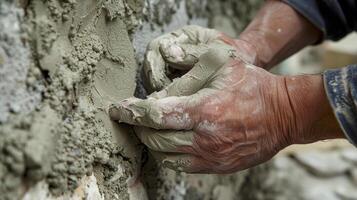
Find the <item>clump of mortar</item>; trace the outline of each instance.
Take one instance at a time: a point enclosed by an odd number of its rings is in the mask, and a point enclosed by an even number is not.
[[[86,174],[91,174],[94,166],[99,165],[103,172],[103,184],[101,190],[114,190],[104,192],[108,197],[113,198],[117,195],[123,197],[127,196],[126,189],[125,176],[121,181],[112,179],[117,171],[118,164],[127,165],[123,159],[120,148],[113,142],[112,135],[104,126],[103,122],[96,117],[98,109],[91,98],[91,89],[94,85],[93,78],[96,71],[96,66],[104,56],[114,62],[125,64],[122,59],[113,54],[97,32],[95,27],[101,19],[102,15],[106,15],[106,20],[114,20],[119,17],[125,17],[130,9],[126,3],[119,4],[115,1],[105,1],[101,4],[96,2],[56,1],[41,3],[34,1],[32,5],[32,12],[36,19],[33,25],[35,32],[34,39],[37,43],[37,54],[42,68],[49,71],[51,83],[45,97],[52,100],[48,102],[54,110],[62,115],[63,126],[55,130],[60,137],[56,154],[56,158],[47,179],[50,187],[56,194],[75,189],[78,185],[79,179]],[[53,58],[52,46],[57,44],[62,46],[61,58]],[[38,15],[44,6],[48,8],[51,18],[42,18]],[[83,11],[80,7],[84,4],[92,6],[93,10]],[[88,19],[81,21],[75,20],[78,14],[84,15]],[[43,26],[43,21],[48,21],[48,25]],[[63,32],[62,28],[68,30],[68,34]],[[41,15],[44,17],[49,15]],[[97,3],[97,5],[90,4]]]

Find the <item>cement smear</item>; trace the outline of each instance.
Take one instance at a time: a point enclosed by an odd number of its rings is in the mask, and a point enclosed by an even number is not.
[[[23,42],[26,36],[23,32],[24,28],[20,20],[24,14],[23,10],[18,8],[10,1],[0,1],[0,8],[0,34],[0,94],[1,98],[0,105],[0,124],[7,122],[12,112],[13,113],[20,113],[18,112],[28,113],[33,110],[36,105],[41,101],[41,92],[44,88],[40,85],[35,83],[40,76],[40,72],[33,67],[29,59],[31,54],[29,45]]]
[[[245,175],[224,176],[220,180],[211,175],[192,175],[178,174],[157,165],[145,149],[142,155],[142,147],[129,126],[119,125],[109,119],[105,109],[109,104],[134,95],[137,67],[133,46],[136,48],[137,59],[140,66],[147,43],[163,33],[177,29],[186,24],[196,24],[204,26],[211,22],[207,18],[210,14],[204,5],[216,0],[199,1],[171,0],[34,0],[21,0],[21,5],[26,8],[24,12],[14,6],[14,0],[0,0],[0,7],[0,184],[0,199],[19,199],[25,194],[25,199],[37,199],[36,195],[42,194],[41,197],[56,196],[64,194],[63,199],[71,199],[69,193],[76,192],[80,184],[88,178],[91,184],[98,184],[101,196],[97,199],[127,199],[135,195],[137,199],[144,199],[137,195],[146,196],[145,191],[137,192],[131,189],[141,180],[145,183],[149,196],[153,199],[191,199],[201,197],[205,199],[212,197],[210,192],[221,180],[240,187]],[[145,96],[145,92],[141,86],[136,95]],[[48,188],[49,192],[39,192]]]
[[[25,186],[25,182],[32,184],[40,180],[45,179],[52,194],[59,195],[75,189],[83,176],[93,174],[97,177],[99,188],[105,199],[125,199],[129,198],[126,180],[130,177],[135,177],[138,172],[138,164],[140,160],[140,149],[136,146],[138,142],[132,133],[130,127],[120,126],[109,119],[106,113],[106,108],[110,103],[118,101],[133,95],[135,87],[136,64],[133,50],[128,33],[138,24],[137,12],[142,10],[142,1],[99,1],[51,0],[47,1],[33,0],[27,7],[26,25],[28,37],[24,39],[30,43],[33,50],[32,55],[35,64],[33,73],[43,78],[46,89],[43,93],[43,99],[37,110],[29,114],[25,112],[14,117],[0,128],[0,177],[1,181],[0,192],[3,199],[18,199],[22,193],[21,188]],[[1,57],[5,65],[27,64],[30,60],[24,57],[26,62],[21,63],[21,59],[17,59],[16,54],[5,57],[6,45],[2,45]],[[21,48],[19,57],[30,56],[30,50]],[[123,166],[124,170],[122,176],[117,176],[118,166]],[[30,86],[36,85],[36,79],[28,82]],[[24,111],[20,108],[12,109],[16,112]],[[8,70],[12,68],[6,66],[0,69]],[[12,21],[6,21],[1,23],[6,25]],[[9,43],[5,38],[0,41]]]

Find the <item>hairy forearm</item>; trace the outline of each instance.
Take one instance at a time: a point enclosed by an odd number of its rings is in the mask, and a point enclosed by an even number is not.
[[[254,19],[242,33],[239,39],[251,45],[256,54],[256,58],[254,64],[264,68],[269,69],[286,58],[308,45],[315,43],[321,38],[322,34],[317,28],[301,15],[288,5],[281,1],[275,0],[267,0]]]

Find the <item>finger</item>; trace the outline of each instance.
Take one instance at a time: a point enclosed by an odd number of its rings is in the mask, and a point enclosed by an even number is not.
[[[188,37],[188,41],[192,44],[197,44],[202,43],[206,44],[218,38],[220,34],[221,33],[214,29],[205,28],[195,25],[189,25],[184,27],[180,30]]]
[[[195,162],[193,161],[199,157],[191,155],[190,154],[174,153],[166,153],[151,151],[151,153],[156,160],[160,163],[162,164],[162,166],[176,171],[183,172],[188,172],[188,173],[192,172],[191,167],[192,169],[192,163]]]
[[[109,114],[111,119],[137,126],[144,126],[156,129],[190,130],[197,126],[198,122],[200,119],[200,109],[204,99],[206,99],[215,94],[215,89],[205,88],[190,96],[174,96],[158,99],[152,98],[144,99],[140,99],[133,97],[122,101],[116,104],[112,104],[109,109]]]
[[[193,145],[194,133],[193,131],[184,131],[164,130],[160,130],[152,129],[144,127],[134,127],[136,135],[138,136],[142,143],[143,143],[150,149],[156,151],[163,152],[167,152],[186,153],[185,149]]]
[[[193,114],[195,106],[199,104],[201,99],[212,94],[212,90],[207,88],[203,89],[204,87],[221,67],[230,60],[231,56],[229,49],[219,48],[213,48],[201,56],[200,60],[191,71],[181,78],[177,79],[164,90],[158,93],[155,93],[145,100],[134,98],[127,99],[117,104],[112,105],[109,111],[111,118],[115,120],[119,120],[134,125],[141,125],[158,129],[176,129],[180,130],[185,129],[191,129],[197,120],[197,116]]]
[[[160,152],[150,151],[154,158],[165,167],[176,171],[197,174],[208,174],[212,173],[219,174],[224,174],[233,173],[239,171],[244,170],[250,167],[255,166],[262,162],[252,161],[255,158],[249,157],[245,157],[238,159],[235,163],[229,164],[225,163],[221,163],[213,160],[207,160],[199,156],[189,154],[181,153],[164,153]]]
[[[168,97],[160,99],[149,98],[144,100],[136,98],[130,98],[123,101],[117,104],[112,105],[109,110],[110,117],[114,120],[119,120],[119,122],[129,123],[129,124],[149,127],[157,129],[164,129],[187,130],[192,129],[197,120],[194,114],[194,107],[198,105],[200,99],[194,99],[190,96],[176,97]]]
[[[148,84],[144,87],[150,92],[160,90],[170,82],[166,74],[166,65],[160,53],[160,43],[179,44],[189,44],[196,45],[202,43],[207,43],[212,40],[218,37],[218,32],[212,29],[203,28],[198,26],[190,25],[176,31],[166,34],[155,39],[149,43],[145,57],[143,69],[144,73],[144,81]]]
[[[166,72],[166,64],[160,52],[160,43],[180,44],[187,43],[194,43],[193,37],[188,37],[182,29],[163,35],[151,41],[148,46],[144,61],[143,69],[144,73],[144,81],[148,84],[145,84],[146,89],[150,92],[162,90],[161,89],[172,81],[167,77]]]
[[[164,90],[158,93],[155,93],[145,100],[135,98],[131,98],[123,101],[118,104],[111,106],[109,113],[112,119],[127,123],[134,125],[140,125],[158,129],[172,129],[183,130],[192,129],[198,119],[198,115],[194,115],[195,108],[200,102],[204,98],[212,94],[213,90],[206,88],[201,90],[209,82],[211,77],[215,75],[215,72],[221,68],[230,58],[230,52],[215,48],[202,55],[200,60],[190,72],[181,78],[177,79]]]
[[[185,35],[180,30],[176,32],[181,32],[181,34],[177,33],[178,34],[169,33],[161,36],[151,41],[148,45],[144,60],[144,66],[143,66],[145,86],[149,92],[161,90],[166,85],[172,81],[167,77],[166,72],[166,64],[160,52],[160,42],[169,43],[187,43],[189,38]]]
[[[193,155],[189,154],[179,153],[166,153],[151,151],[151,153],[155,159],[165,167],[176,171],[190,173],[210,173],[214,172],[214,167],[216,163],[204,159],[198,156]]]
[[[154,93],[149,97],[156,98],[160,98],[172,96],[186,96],[191,95],[196,93],[211,81],[212,77],[214,77],[217,71],[223,67],[227,63],[231,60],[232,55],[230,49],[225,48],[221,47],[221,48],[211,48],[206,52],[199,57],[199,62],[195,64],[193,68],[187,73],[180,78],[174,79],[172,83],[167,86],[166,88],[159,92]]]
[[[161,90],[164,86],[168,85],[171,81],[167,76],[165,72],[166,72],[166,64],[163,58],[162,57],[158,47],[157,49],[153,48],[152,50],[148,50],[145,56],[143,69],[144,75],[143,79],[145,88],[151,93],[151,92]]]
[[[161,54],[164,59],[170,66],[171,67],[180,70],[189,70],[199,61],[199,57],[203,54],[207,52],[209,50],[209,46],[206,44],[199,44],[195,45],[191,44],[186,44],[166,43],[161,43],[160,46],[160,50]]]
[[[192,164],[192,162],[195,156],[189,154],[175,153],[166,153],[151,151],[151,153],[156,160],[163,165],[163,166],[176,171],[188,171]]]

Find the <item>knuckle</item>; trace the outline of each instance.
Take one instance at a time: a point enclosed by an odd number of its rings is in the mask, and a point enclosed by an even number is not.
[[[210,120],[219,118],[223,110],[220,104],[218,104],[212,101],[206,101],[208,102],[204,102],[200,105],[196,107],[197,111],[202,117],[202,121],[206,119],[210,119]]]
[[[160,145],[162,142],[162,138],[160,138],[161,136],[155,131],[156,132],[151,131],[147,131],[149,132],[145,134],[140,138],[143,143],[150,149],[155,151],[159,151],[163,149],[161,147]]]
[[[161,36],[159,37],[158,37],[152,40],[148,43],[148,50],[158,49],[159,47],[160,42],[159,42],[162,38],[162,36]]]

